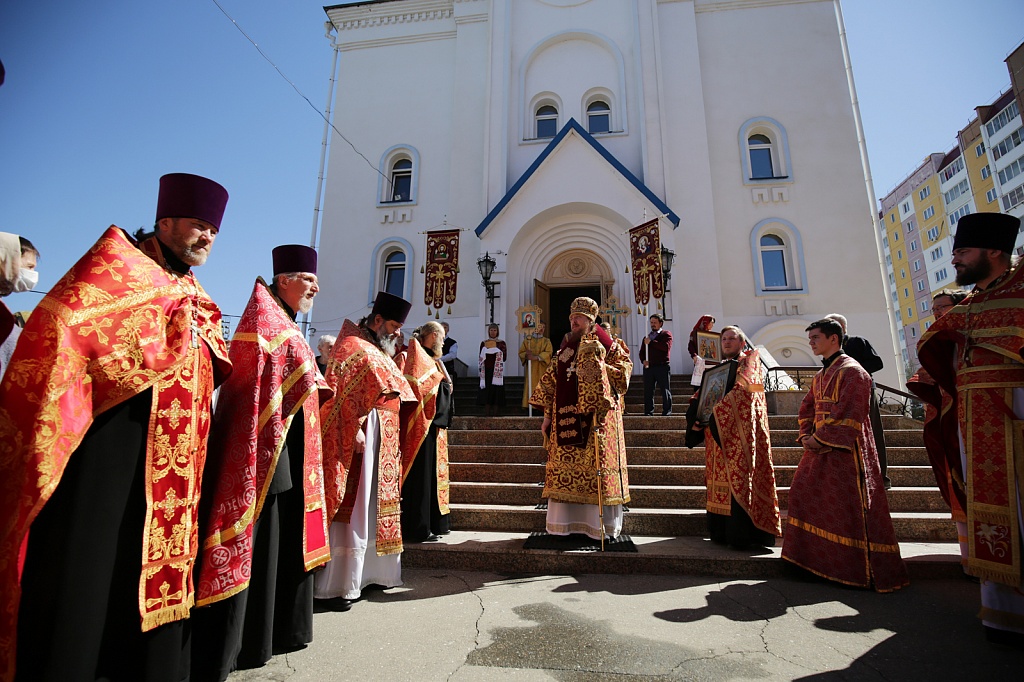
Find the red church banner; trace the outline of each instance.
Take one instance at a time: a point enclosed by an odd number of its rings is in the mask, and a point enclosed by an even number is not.
[[[660,299],[664,294],[664,286],[660,252],[659,218],[656,218],[630,230],[630,247],[635,300],[638,305],[646,305],[651,298]]]
[[[456,297],[458,267],[459,229],[427,232],[426,264],[425,269],[425,305],[439,309],[445,304],[454,304]]]

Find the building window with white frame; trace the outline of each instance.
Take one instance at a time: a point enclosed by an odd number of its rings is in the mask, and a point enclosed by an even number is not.
[[[390,193],[389,202],[405,202],[411,200],[412,179],[413,165],[411,160],[407,158],[397,159],[392,165],[390,176]]]
[[[923,214],[923,218],[926,220],[930,218],[935,215],[935,210],[934,206],[930,206],[924,210]]]
[[[776,217],[759,222],[751,232],[751,254],[754,266],[755,288],[756,295],[770,295],[780,291],[807,292],[807,279],[800,234],[796,227],[787,221]]]
[[[748,150],[750,161],[751,175],[751,179],[763,179],[774,178],[774,171],[772,163],[772,145],[771,141],[767,136],[760,134],[755,134],[748,137]]]
[[[931,228],[927,231],[927,236],[930,241],[934,241],[938,238],[940,231],[939,225]]]
[[[997,199],[998,195],[997,191],[993,188],[986,192],[986,202],[991,203]]]
[[[607,133],[611,131],[611,109],[607,102],[603,100],[596,100],[587,105],[587,113],[588,133],[593,134]]]
[[[535,116],[536,125],[535,130],[536,138],[552,138],[557,134],[558,126],[558,112],[555,106],[548,104],[544,104],[537,109]]]
[[[980,173],[982,180],[989,178],[991,174],[990,166],[986,165],[981,168]]]
[[[381,284],[382,290],[399,297],[404,297],[405,293],[405,282],[406,258],[405,253],[399,250],[395,250],[387,255],[384,260],[383,277]]]
[[[947,278],[947,270],[945,267],[938,270],[934,273],[935,277],[935,282],[939,283]]]
[[[760,238],[762,273],[765,289],[786,289],[789,285],[789,279],[787,275],[786,248],[784,240],[776,234],[766,234]]]
[[[416,199],[419,171],[419,159],[418,152],[412,147],[405,145],[398,145],[389,149],[382,155],[379,168],[378,187],[378,204],[382,205],[398,203],[415,203]]]
[[[787,135],[782,125],[773,119],[766,117],[748,119],[741,127],[739,140],[744,182],[748,184],[757,184],[769,181],[790,180],[792,176]]]
[[[926,186],[919,191],[919,199],[923,201],[926,198],[930,195],[930,186]]]
[[[980,142],[975,146],[976,157],[980,157],[981,155],[985,153],[985,147],[984,142]]]

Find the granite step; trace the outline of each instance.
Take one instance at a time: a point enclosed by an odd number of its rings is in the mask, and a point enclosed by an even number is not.
[[[537,482],[527,483],[499,482],[468,482],[452,481],[450,485],[451,503],[517,505],[537,505],[541,500],[542,487]],[[641,507],[668,509],[703,508],[706,501],[706,488],[702,485],[636,485],[630,484],[631,503]],[[908,512],[944,512],[948,509],[937,487],[894,487],[887,491],[890,508],[895,511]],[[788,508],[789,487],[777,486],[780,508]]]
[[[448,431],[449,443],[453,445],[486,445],[498,443],[510,446],[542,446],[543,439],[538,423],[534,429],[495,429],[494,430],[453,428]],[[681,430],[649,429],[636,429],[627,427],[623,428],[627,452],[634,447],[650,447],[685,448],[685,433]],[[888,430],[886,434],[887,447],[912,447],[921,445],[922,437],[920,430]],[[798,434],[796,430],[779,429],[771,431],[773,440],[782,443],[795,443]]]
[[[448,431],[485,430],[538,430],[544,416],[535,410],[532,417],[522,413],[511,413],[496,417],[484,417],[457,415]],[[623,416],[624,430],[684,430],[686,426],[685,415],[681,414],[648,416],[634,413],[628,413]],[[922,424],[894,415],[882,415],[883,426],[887,434],[891,431],[921,431]],[[796,415],[769,415],[769,431],[798,431],[798,421]]]
[[[578,575],[584,573],[687,575],[715,576],[730,579],[764,579],[788,575],[787,562],[781,559],[781,547],[769,548],[756,552],[735,550],[718,546],[698,537],[631,536],[638,548],[637,553],[540,550],[522,549],[527,533],[472,531],[455,531],[436,542],[405,545],[401,563],[407,568],[450,570],[474,570],[508,574],[531,574]],[[932,542],[900,542],[900,548],[912,581],[923,579],[954,579],[963,575],[959,560],[959,547],[954,543]]]
[[[544,530],[546,511],[536,509],[536,504],[520,505],[508,505],[453,503],[451,507],[452,527],[461,530],[477,530],[526,533]],[[684,509],[660,509],[635,506],[631,503],[624,517],[624,533],[639,536],[706,536],[706,513],[703,506]],[[892,512],[894,529],[900,541],[920,541],[957,542],[957,531],[948,511],[942,512]]]
[[[547,455],[541,444],[519,446],[503,445],[455,444],[449,443],[449,462],[454,463],[510,464],[545,464]],[[704,447],[689,449],[682,447],[632,447],[627,450],[627,460],[630,467],[637,465],[704,465],[706,459]],[[927,454],[923,447],[887,447],[888,466],[930,466]],[[797,466],[803,454],[803,449],[799,447],[785,447],[773,446],[772,451],[775,466]]]
[[[450,476],[452,482],[473,482],[494,483],[498,482],[521,483],[536,483],[545,479],[545,464],[539,463],[496,464],[492,463],[450,463]],[[648,465],[631,463],[628,468],[628,476],[631,485],[701,486],[705,481],[705,468],[704,464],[678,465]],[[900,466],[887,469],[894,487],[935,487],[935,480],[931,468],[927,466],[908,467]],[[775,465],[776,485],[789,487],[797,469],[796,465]]]

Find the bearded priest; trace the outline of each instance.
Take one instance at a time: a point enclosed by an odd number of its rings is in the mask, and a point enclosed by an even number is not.
[[[570,331],[531,397],[531,404],[544,410],[542,426],[548,456],[543,497],[548,499],[546,531],[553,535],[585,534],[593,539],[618,536],[622,530],[623,505],[629,501],[627,468],[620,397],[626,393],[633,364],[621,344],[616,344],[607,332],[595,323],[598,312],[598,303],[587,296],[573,300],[570,309]]]

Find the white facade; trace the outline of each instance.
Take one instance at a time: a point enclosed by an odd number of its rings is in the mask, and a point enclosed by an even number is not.
[[[460,358],[473,368],[489,312],[475,261],[486,252],[497,259],[495,317],[511,350],[518,347],[514,310],[535,303],[537,288],[595,287],[633,309],[622,325],[622,337],[634,350],[650,326],[636,311],[629,265],[628,229],[662,213],[662,243],[676,254],[666,306],[676,341],[672,371],[689,372],[686,338],[700,314],[711,313],[721,325],[737,324],[785,365],[811,365],[804,327],[831,311],[847,315],[851,333],[869,338],[887,363],[879,381],[901,386],[900,360],[862,145],[838,2],[831,0],[389,0],[326,8],[341,56],[333,123],[371,161],[369,165],[335,134],[332,139],[319,244],[321,290],[312,319],[320,333],[337,329],[343,317],[359,318],[384,282],[387,256],[405,257],[405,296],[415,304],[408,323],[414,326],[428,319],[424,296],[424,232],[446,226],[462,228],[458,302],[439,311],[460,344]],[[411,161],[412,173],[398,202],[388,192],[395,159]],[[537,136],[553,112],[555,137]],[[587,110],[597,102],[604,119],[593,126]],[[506,372],[522,371],[513,353]],[[565,316],[568,310],[550,310],[544,316]]]

